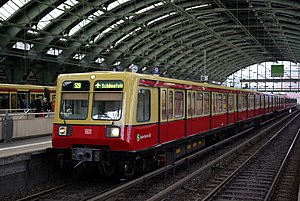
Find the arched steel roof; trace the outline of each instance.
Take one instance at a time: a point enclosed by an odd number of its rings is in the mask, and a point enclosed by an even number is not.
[[[300,17],[300,3],[295,0],[163,0],[90,0],[86,1],[78,0],[11,0],[0,3],[0,64],[2,71],[10,82],[15,82],[19,79],[14,76],[14,72],[26,75],[23,80],[33,76],[41,83],[51,82],[58,73],[71,72],[99,70],[111,70],[116,66],[122,69],[126,68],[132,64],[138,65],[143,72],[149,73],[153,67],[158,67],[162,76],[191,80],[199,80],[201,75],[208,75],[210,80],[223,81],[231,74],[244,67],[266,61],[279,61],[283,60],[299,62],[300,54],[300,33],[299,29]],[[43,76],[48,73],[52,77],[45,80]],[[20,60],[18,65],[14,65],[16,58]],[[19,44],[23,44],[23,48],[17,48]]]

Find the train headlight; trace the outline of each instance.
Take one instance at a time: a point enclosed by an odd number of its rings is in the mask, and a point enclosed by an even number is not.
[[[62,136],[66,136],[67,134],[67,126],[60,126],[58,130],[58,135]]]
[[[105,136],[108,138],[116,138],[120,137],[120,129],[121,128],[117,127],[113,126],[115,127],[107,127],[106,130]]]

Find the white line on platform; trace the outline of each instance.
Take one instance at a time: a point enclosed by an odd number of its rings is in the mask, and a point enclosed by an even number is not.
[[[50,141],[44,141],[46,142],[35,143],[23,145],[16,146],[3,148],[0,148],[0,151],[8,150],[13,149],[15,149],[27,147],[39,145],[50,143],[52,142]]]

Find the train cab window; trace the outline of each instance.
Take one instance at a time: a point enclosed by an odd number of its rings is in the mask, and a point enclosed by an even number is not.
[[[184,106],[183,97],[183,92],[175,92],[174,111],[175,109],[174,115],[175,113],[175,118],[179,118],[183,117]]]
[[[167,113],[166,102],[166,90],[163,90],[161,96],[161,110],[162,120],[165,120],[166,118]]]
[[[87,118],[88,108],[88,97],[89,93],[77,92],[65,92],[67,93],[62,93],[62,99],[60,109],[60,118],[63,119],[75,119],[73,120],[80,119],[85,119]]]
[[[173,91],[169,91],[169,97],[168,101],[169,99],[168,104],[168,119],[174,118],[173,117]]]
[[[208,115],[210,112],[209,95],[208,93],[204,93],[203,106],[204,110],[203,108],[204,114]]]
[[[92,118],[98,120],[118,120],[121,118],[122,100],[122,93],[120,92],[102,92],[98,93],[94,93],[93,99]]]
[[[137,122],[142,122],[149,121],[150,119],[150,104],[151,106],[150,99],[150,90],[140,89],[139,90],[138,95],[137,112]]]
[[[203,93],[197,93],[196,102],[196,106],[195,104],[196,108],[196,114],[197,116],[201,116],[203,113]]]

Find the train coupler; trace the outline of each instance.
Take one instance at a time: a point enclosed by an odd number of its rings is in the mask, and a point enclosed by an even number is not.
[[[103,159],[103,151],[99,149],[83,148],[72,148],[72,160],[79,161],[88,161],[93,162],[91,161],[98,162]]]

